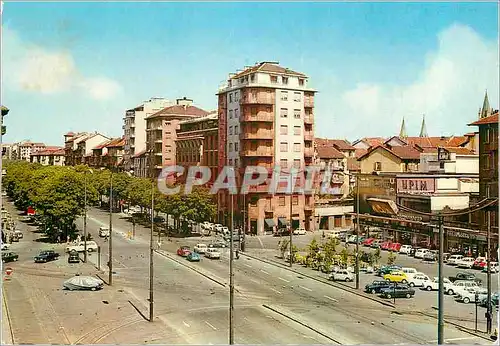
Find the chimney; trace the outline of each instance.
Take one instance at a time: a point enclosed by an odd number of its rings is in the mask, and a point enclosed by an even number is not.
[[[177,99],[176,102],[177,105],[181,105],[185,108],[192,105],[193,101],[192,99],[189,99],[185,97],[181,98],[183,99]]]

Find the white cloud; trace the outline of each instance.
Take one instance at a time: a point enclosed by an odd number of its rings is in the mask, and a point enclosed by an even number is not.
[[[115,81],[102,76],[96,77],[84,76],[79,70],[70,52],[62,51],[51,51],[35,45],[22,41],[14,31],[4,27],[2,31],[3,51],[3,71],[4,75],[3,82],[8,86],[20,90],[45,94],[52,94],[70,91],[83,92],[92,99],[99,100],[108,100],[114,98],[121,90],[121,86]]]
[[[366,136],[389,136],[396,135],[404,115],[409,135],[418,135],[422,114],[426,115],[427,128],[429,135],[452,134],[459,135],[474,129],[466,125],[476,119],[478,109],[482,104],[485,89],[488,89],[491,107],[498,107],[499,81],[498,42],[485,40],[469,27],[456,24],[446,29],[437,36],[438,46],[435,52],[427,54],[425,67],[411,83],[404,85],[392,85],[372,83],[360,83],[352,90],[340,91],[337,97],[332,99],[332,104],[329,108],[335,111],[334,130],[330,124],[323,126],[319,122],[318,135],[334,137],[339,136],[340,132],[351,140]],[[395,73],[388,66],[387,73]],[[321,128],[325,129],[323,134]]]

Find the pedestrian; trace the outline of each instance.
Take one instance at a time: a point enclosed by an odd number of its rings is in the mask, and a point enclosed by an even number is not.
[[[160,249],[161,247],[161,242],[159,239],[157,242],[157,249]]]
[[[104,242],[107,242],[108,241],[108,237],[110,236],[106,235],[104,238]]]

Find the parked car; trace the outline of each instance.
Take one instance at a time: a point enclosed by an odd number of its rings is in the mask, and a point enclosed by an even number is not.
[[[446,263],[449,265],[457,265],[458,261],[463,260],[461,259],[465,256],[456,254],[454,255],[452,255],[448,258]]]
[[[439,280],[436,276],[432,281],[428,282],[426,282],[422,288],[428,291],[439,290]],[[443,278],[444,293],[445,292],[447,292],[450,287],[453,286],[453,285],[449,279],[447,278]]]
[[[391,273],[383,275],[384,280],[391,282],[397,282],[406,283],[408,282],[408,278],[404,272],[399,270],[395,271],[392,271]]]
[[[365,292],[371,293],[373,294],[377,294],[381,293],[381,290],[390,287],[391,287],[395,284],[385,281],[380,280],[376,280],[369,284],[365,285]]]
[[[476,302],[476,295],[477,293],[478,303],[484,298],[487,298],[487,290],[483,288],[477,288],[471,287],[463,290],[458,294],[455,297],[455,301],[460,302],[467,304],[471,302],[474,303]]]
[[[9,250],[10,246],[10,244],[8,244],[2,243],[1,246],[1,251],[4,251]]]
[[[214,227],[215,232],[217,233],[221,233],[223,229],[223,226],[220,224],[215,224]]]
[[[375,249],[380,248],[380,247],[382,243],[383,242],[379,239],[375,239],[371,244],[370,247]]]
[[[408,267],[404,267],[400,269],[402,270],[400,271],[404,272],[409,279],[418,274],[420,273],[414,268]]]
[[[85,245],[84,241],[81,241],[73,245],[66,247],[66,252],[70,253],[73,249],[74,250],[78,252],[83,252],[84,250]],[[91,252],[96,251],[98,250],[98,246],[96,242],[94,241],[86,241],[87,252]]]
[[[186,257],[187,260],[191,262],[197,262],[201,261],[201,257],[200,257],[199,253],[195,252],[190,252]]]
[[[438,260],[438,251],[434,250],[429,250],[431,251],[426,252],[423,257],[423,261],[432,262],[434,262]]]
[[[44,250],[46,251],[41,251],[38,255],[34,257],[34,262],[37,263],[45,263],[50,261],[57,260],[59,256],[59,254],[52,250]]]
[[[467,281],[474,281],[479,284],[483,283],[482,282],[482,280],[478,278],[476,278],[475,274],[466,272],[459,272],[454,276],[450,276],[449,278],[452,283],[456,281],[462,280]]]
[[[390,249],[392,242],[388,241],[385,242],[384,242],[380,245],[380,249],[386,251]]]
[[[400,254],[408,254],[406,255],[410,254],[412,248],[411,245],[402,245],[399,251]]]
[[[410,298],[415,295],[415,290],[406,285],[393,285],[392,287],[386,288],[381,290],[381,297],[389,299],[394,298]]]
[[[479,288],[479,286],[476,282],[472,281],[456,281],[451,283],[447,289],[446,293],[449,295],[453,295],[458,294],[465,289],[473,287],[474,288]]]
[[[349,270],[345,269],[343,269],[336,271],[332,272],[329,276],[329,279],[335,281],[343,281],[347,282],[352,281],[354,280],[354,276]]]
[[[377,273],[378,276],[382,276],[391,272],[395,270],[400,270],[402,269],[401,266],[395,265],[385,265],[381,267],[380,267]]]
[[[430,251],[429,249],[420,248],[416,250],[414,256],[416,258],[423,259],[426,253]]]
[[[212,259],[220,259],[221,255],[220,251],[216,248],[208,248],[205,253],[205,257]]]
[[[399,251],[401,248],[402,244],[398,243],[392,243],[389,248],[388,250],[392,252],[399,252]]]
[[[485,257],[477,257],[472,265],[472,269],[475,269],[482,270],[485,265],[486,267],[487,262]]]
[[[23,234],[22,231],[18,230],[15,230],[14,233],[14,235],[16,235],[18,239],[22,239],[23,238]]]
[[[294,235],[306,235],[307,233],[306,229],[304,228],[297,228],[299,229],[295,229],[293,232]]]
[[[346,240],[347,243],[350,243],[355,244],[356,242],[357,236],[355,235],[349,235]]]
[[[499,305],[499,292],[496,292],[491,295],[491,303],[493,307],[498,307]],[[483,297],[480,301],[479,305],[483,307],[487,307],[487,297]]]
[[[9,252],[11,251],[7,252],[2,252],[2,262],[4,263],[16,261],[18,260],[19,256],[13,252]]]
[[[208,248],[224,248],[228,247],[228,243],[226,241],[222,240],[216,240],[208,245]]]
[[[412,247],[409,252],[408,255],[408,256],[413,257],[414,257],[415,254],[417,249],[413,247]]]
[[[362,245],[366,247],[370,247],[371,245],[375,240],[375,238],[366,238],[362,243]]]
[[[457,269],[458,268],[467,268],[471,269],[475,261],[475,259],[471,257],[466,257],[456,262]]]
[[[109,237],[110,235],[110,231],[108,227],[100,227],[99,230],[99,237]]]
[[[103,281],[94,277],[88,276],[75,276],[63,282],[63,288],[69,290],[89,290],[94,291],[100,289],[102,289],[103,285]]]
[[[427,284],[431,282],[431,279],[426,275],[422,273],[417,273],[417,274],[410,278],[408,278],[408,283],[410,287],[422,287],[427,285]]]
[[[191,251],[189,246],[181,246],[177,251],[177,255],[184,257],[188,256]]]
[[[497,262],[490,262],[491,266],[491,268],[490,272],[493,273],[498,273],[499,271],[499,263]],[[483,272],[487,272],[488,271],[488,267],[489,266],[485,265],[482,270]]]
[[[198,253],[199,254],[204,254],[206,250],[207,248],[208,250],[208,246],[206,244],[200,243],[201,244],[197,244],[194,248],[194,252]]]
[[[70,252],[68,256],[68,263],[79,263],[80,261],[79,255],[78,252],[74,251],[72,252]]]

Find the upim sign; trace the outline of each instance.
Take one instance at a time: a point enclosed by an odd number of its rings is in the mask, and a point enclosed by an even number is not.
[[[427,194],[435,192],[435,178],[397,178],[397,193],[422,194]]]

